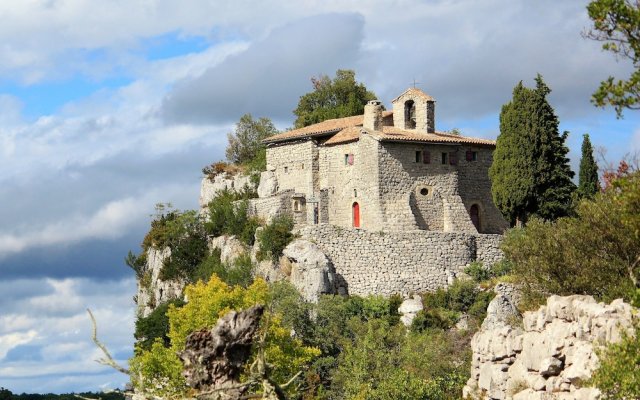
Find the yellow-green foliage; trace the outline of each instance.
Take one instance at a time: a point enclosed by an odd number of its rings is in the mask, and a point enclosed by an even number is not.
[[[181,398],[188,389],[182,376],[182,364],[173,350],[163,346],[163,342],[161,338],[157,338],[149,351],[142,351],[130,360],[131,380],[134,386],[138,389],[149,395],[171,398]]]
[[[186,386],[182,377],[174,374],[174,370],[181,370],[182,366],[176,353],[184,349],[186,338],[190,333],[203,328],[214,326],[219,318],[231,310],[242,310],[257,304],[268,304],[269,287],[263,279],[257,279],[245,289],[239,286],[231,287],[214,275],[207,283],[200,281],[185,288],[185,295],[188,301],[181,309],[171,305],[168,311],[170,348],[164,348],[160,342],[155,342],[150,351],[141,351],[131,362],[132,371],[138,377],[134,384],[139,388],[148,388],[157,383],[165,383],[159,379],[166,373],[166,382],[161,391],[168,396],[185,392]],[[291,337],[290,332],[291,328],[284,325],[280,316],[268,311],[263,318],[261,331],[267,330],[265,354],[267,362],[273,365],[271,377],[277,381],[286,381],[321,353],[318,349],[304,346],[300,340]]]

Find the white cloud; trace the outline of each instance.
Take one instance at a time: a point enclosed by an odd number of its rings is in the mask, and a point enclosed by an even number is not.
[[[0,336],[0,359],[4,358],[9,351],[19,345],[28,343],[34,340],[37,336],[37,332],[34,330],[29,330],[25,332],[13,333],[7,334]]]
[[[96,282],[84,279],[68,279],[60,280],[48,279],[44,281],[30,281],[34,286],[41,286],[43,282],[53,290],[51,294],[12,301],[4,301],[0,321],[0,382],[15,392],[26,392],[58,390],[64,391],[77,390],[96,390],[102,386],[121,387],[128,379],[125,375],[114,374],[112,370],[95,362],[102,355],[91,340],[91,324],[85,309],[90,307],[97,319],[99,337],[122,364],[126,364],[126,357],[131,355],[133,338],[134,306],[130,298],[136,289],[133,279],[118,281]],[[57,376],[53,381],[46,380],[45,376]]]

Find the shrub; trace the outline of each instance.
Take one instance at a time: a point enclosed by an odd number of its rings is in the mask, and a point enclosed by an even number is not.
[[[244,243],[250,246],[254,244],[255,231],[259,224],[258,219],[248,216],[247,211],[248,206],[246,199],[238,201],[241,196],[250,196],[251,194],[245,191],[237,193],[224,189],[208,205],[209,214],[207,222],[204,223],[206,233],[212,236],[231,235],[235,236]]]
[[[259,249],[257,255],[258,260],[264,260],[270,257],[274,262],[278,260],[284,249],[295,237],[291,231],[293,230],[294,223],[291,217],[287,216],[278,216],[273,219],[271,223],[266,225],[258,234],[259,244]]]
[[[464,270],[465,273],[472,277],[475,282],[480,282],[488,280],[492,278],[492,274],[490,270],[486,268],[479,262],[474,262],[467,266]]]
[[[168,336],[169,326],[169,320],[166,314],[170,305],[179,308],[185,304],[183,300],[179,299],[175,299],[161,304],[146,317],[141,317],[136,320],[134,337],[137,339],[136,351],[143,350],[150,350],[156,339],[160,339],[162,343],[165,347],[169,347],[170,341]]]
[[[515,274],[520,278],[527,290],[546,294],[550,293],[563,295],[574,294],[589,294],[600,300],[609,301],[622,296],[627,301],[633,301],[640,278],[640,206],[640,173],[636,173],[614,180],[611,187],[591,200],[584,200],[578,205],[576,217],[563,218],[553,223],[533,220],[523,229],[514,229],[508,232],[502,247],[508,260],[513,261]]]
[[[253,281],[253,264],[249,255],[246,252],[238,256],[231,265],[223,264],[220,258],[220,249],[214,249],[209,256],[200,263],[197,268],[193,278],[193,282],[200,281],[207,282],[214,274],[225,283],[232,286],[238,285],[247,288]]]
[[[593,374],[590,384],[597,386],[602,392],[604,399],[636,399],[640,398],[640,324],[636,324],[635,335],[630,335],[626,334],[619,343],[611,344],[607,347],[598,353],[600,360],[600,366]]]
[[[455,325],[458,319],[459,313],[452,311],[438,308],[436,309],[425,309],[418,312],[411,324],[410,330],[414,332],[421,332],[427,329],[448,329]]]

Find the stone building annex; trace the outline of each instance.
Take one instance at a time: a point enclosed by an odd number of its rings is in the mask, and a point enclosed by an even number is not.
[[[386,112],[379,101],[370,101],[365,107],[364,115],[330,120],[272,136],[267,139],[267,170],[261,174],[257,199],[249,200],[249,212],[268,221],[277,215],[293,215],[300,238],[315,245],[328,258],[332,271],[325,271],[325,287],[336,286],[340,291],[355,294],[407,294],[432,290],[446,285],[472,261],[483,261],[487,266],[502,258],[502,254],[498,247],[507,224],[492,201],[488,171],[496,141],[437,132],[435,128],[435,100],[419,89],[410,88],[392,101],[392,110]],[[202,181],[201,206],[206,205],[218,189],[224,187],[240,188],[248,179],[232,181],[218,175],[217,182]]]

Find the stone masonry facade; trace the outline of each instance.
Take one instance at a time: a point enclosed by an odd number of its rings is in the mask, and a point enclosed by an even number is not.
[[[358,229],[338,227],[326,224],[303,227],[299,232],[302,238],[313,242],[324,252],[334,267],[339,288],[350,294],[361,295],[379,294],[387,296],[394,294],[400,294],[404,296],[431,291],[447,286],[467,265],[474,261],[480,261],[489,267],[503,257],[500,249],[501,235],[482,235],[457,232],[433,232],[421,230],[402,232],[374,232]]]

